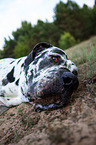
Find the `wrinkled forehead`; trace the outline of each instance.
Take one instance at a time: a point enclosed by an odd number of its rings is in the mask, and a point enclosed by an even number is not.
[[[41,53],[46,53],[55,55],[59,55],[65,57],[63,56],[67,57],[67,54],[61,49],[57,47],[53,47],[55,46],[48,48],[42,51],[44,52]]]
[[[56,53],[58,54],[67,56],[67,54],[61,49],[57,47],[52,47],[51,50],[52,48],[51,52]]]

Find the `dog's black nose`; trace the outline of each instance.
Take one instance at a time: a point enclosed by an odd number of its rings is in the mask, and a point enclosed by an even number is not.
[[[61,77],[63,84],[64,87],[68,87],[73,86],[73,88],[76,87],[77,88],[79,83],[78,80],[77,75],[76,77],[73,73],[69,72],[63,72],[62,76]]]

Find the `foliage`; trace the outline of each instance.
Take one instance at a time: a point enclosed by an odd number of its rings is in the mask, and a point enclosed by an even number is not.
[[[3,56],[4,58],[9,57],[10,58],[11,57],[15,57],[14,50],[15,45],[16,47],[16,41],[13,39],[11,39],[10,36],[8,41],[5,37],[5,44],[3,48],[4,48],[3,52]]]
[[[1,59],[3,54],[3,50],[0,50],[0,59]]]
[[[80,39],[81,40],[87,39],[91,34],[91,32],[93,28],[91,26],[91,11],[92,11],[91,9],[86,6],[88,5],[84,5],[83,8],[79,8],[79,7],[76,3],[69,0],[68,1],[66,4],[61,1],[59,4],[57,4],[54,11],[55,13],[54,21],[56,25],[61,33],[65,31],[68,32],[74,36],[76,40]]]
[[[25,46],[26,44],[28,49],[29,45],[29,44],[31,37],[32,28],[31,23],[27,23],[25,20],[23,23],[22,21],[22,25],[21,28],[17,29],[17,31],[12,33],[13,39],[9,37],[9,40],[5,39],[4,51],[3,56],[4,57],[16,57],[20,56],[19,57],[26,54],[27,53],[23,53],[27,51],[25,51],[17,55],[17,52],[21,52],[23,50],[18,50],[21,49],[23,48],[21,47],[27,48]],[[21,46],[22,44],[22,47]]]
[[[60,48],[62,48],[64,50],[71,47],[75,45],[75,38],[68,32],[64,32],[64,34],[62,34],[60,38],[59,43]]]
[[[59,31],[58,33],[58,28],[53,24],[55,23],[44,22],[46,23],[42,22],[44,21],[38,20],[37,25],[34,26],[33,33],[34,37],[37,41],[38,42],[45,42],[43,41],[47,42],[46,41],[50,43],[53,43],[53,45],[56,45],[60,36]]]
[[[95,4],[92,10],[91,18],[92,26],[90,27],[94,28],[92,30],[92,34],[95,35],[96,33],[96,4]],[[95,1],[95,3],[96,3],[96,2]]]
[[[15,57],[19,57],[24,56],[28,54],[28,46],[23,42],[18,42],[16,46],[15,47],[14,51]]]
[[[46,19],[46,22],[44,22],[40,20],[38,20],[36,25],[32,26],[31,23],[26,22],[28,21],[24,21],[21,23],[21,27],[19,28],[14,32],[12,32],[12,38],[9,37],[8,41],[5,37],[5,42],[2,53],[1,51],[0,53],[0,57],[2,58],[7,57],[15,57],[15,58],[26,55],[31,51],[36,43],[42,42],[46,41],[56,46],[61,47],[63,43],[63,41],[61,41],[61,38],[64,39],[64,32],[67,32],[74,37],[71,39],[76,39],[70,41],[76,42],[74,41],[79,42],[83,40],[87,39],[91,36],[96,34],[96,0],[93,8],[89,8],[87,5],[83,5],[83,6],[81,9],[79,6],[76,2],[69,0],[66,2],[68,3],[64,3],[61,1],[57,4],[54,10],[54,21],[51,23],[49,23]],[[70,42],[67,40],[65,41],[69,43],[62,47],[67,48],[68,48],[74,44],[73,42],[70,46]]]

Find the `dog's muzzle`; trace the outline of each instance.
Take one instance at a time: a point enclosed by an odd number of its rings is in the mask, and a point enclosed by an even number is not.
[[[48,85],[46,81],[45,87],[43,87],[43,89],[39,92],[39,96],[35,99],[32,101],[37,104],[36,107],[36,111],[41,112],[39,111],[46,110],[51,110],[63,107],[64,106],[67,104],[68,104],[70,98],[74,90],[76,90],[79,84],[79,82],[77,76],[67,70],[63,70],[65,71],[61,71],[53,82],[51,81]]]

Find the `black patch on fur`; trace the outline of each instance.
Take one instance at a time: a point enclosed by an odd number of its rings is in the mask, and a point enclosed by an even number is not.
[[[25,95],[22,87],[21,86],[21,91],[23,95]]]
[[[10,99],[6,99],[9,101],[10,101]]]
[[[25,66],[24,65],[24,63],[22,63],[21,67]]]
[[[26,77],[28,72],[29,67],[28,65],[25,69],[25,71]]]
[[[18,59],[20,60],[16,63],[18,64],[22,59]]]
[[[0,95],[1,97],[5,97],[4,93],[1,93]]]
[[[74,69],[72,72],[73,74],[77,76],[78,74],[78,72]]]
[[[43,68],[53,66],[53,62],[52,64],[51,60],[44,59],[44,60],[40,62],[39,66],[39,70],[41,70]]]
[[[33,65],[36,65],[39,59],[35,59],[33,63]]]
[[[31,83],[33,78],[33,71],[31,75],[32,76],[30,76],[28,81],[30,82],[28,83]]]
[[[27,66],[28,68],[28,65],[32,62],[33,58],[33,50],[27,57],[25,60],[24,64],[24,68],[25,70]]]
[[[14,61],[11,61],[13,62],[10,62],[11,65]]]
[[[19,84],[19,80],[21,79],[19,79],[14,83],[18,86]]]
[[[14,72],[14,68],[16,67],[13,67],[13,68],[7,75],[8,82],[12,83],[13,82],[15,81]]]
[[[41,75],[39,74],[41,73],[38,73],[33,77],[35,78]]]
[[[8,79],[3,79],[2,81],[2,85],[5,86],[8,84]]]

